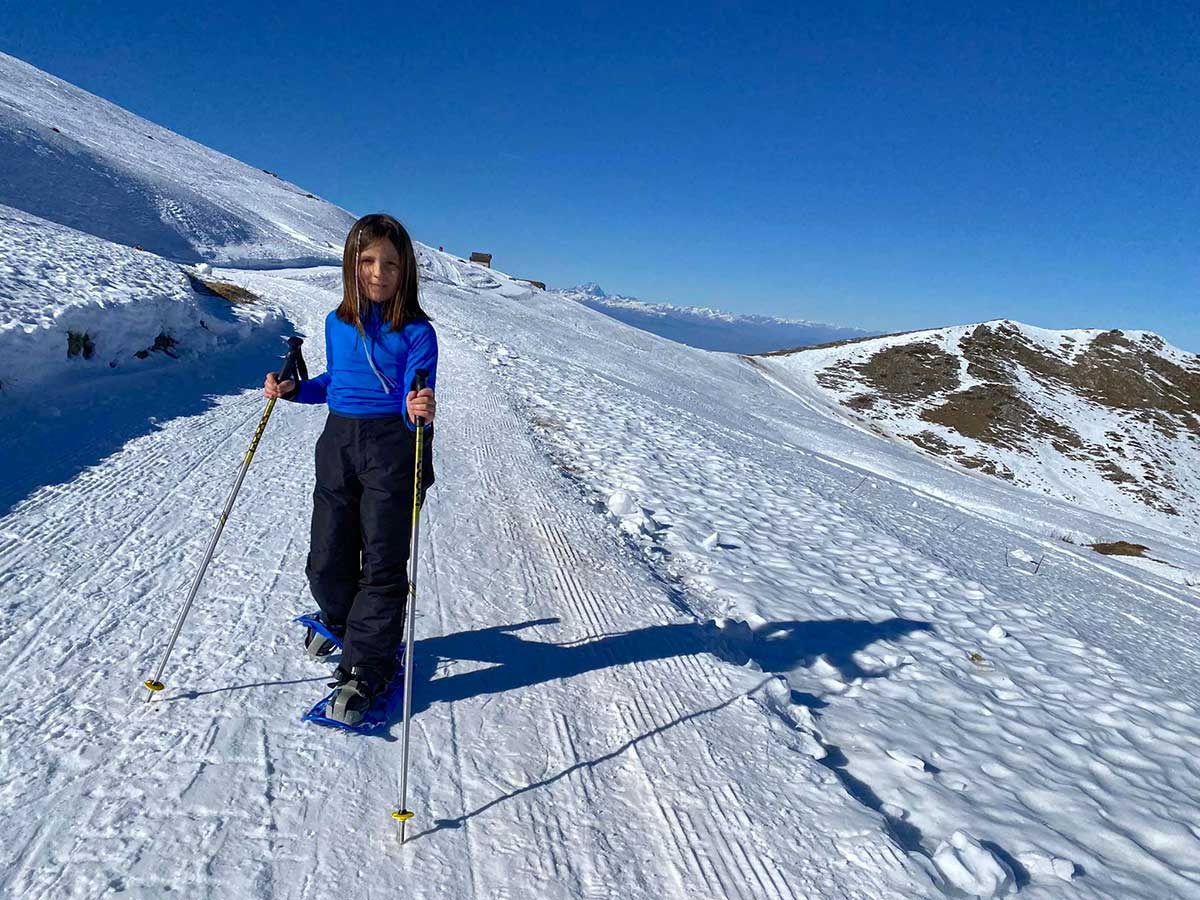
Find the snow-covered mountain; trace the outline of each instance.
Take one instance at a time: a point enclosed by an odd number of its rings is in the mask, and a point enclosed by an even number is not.
[[[1046,330],[1006,320],[868,339],[765,356],[760,361],[790,385],[840,403],[852,417],[884,433],[906,439],[929,453],[1038,491],[1116,515],[1155,521],[1162,528],[1180,528],[1195,535],[1200,513],[1200,357],[1167,344],[1161,337],[1144,331]]]
[[[751,354],[866,336],[870,333],[863,330],[796,319],[730,313],[703,307],[645,303],[633,297],[606,294],[598,284],[592,282],[555,292],[560,295],[633,326],[663,337],[701,349]]]
[[[353,897],[490,898],[495,896],[875,900],[952,897],[1161,899],[1200,896],[1200,544],[1170,514],[1118,515],[951,466],[901,439],[901,413],[879,423],[852,420],[839,397],[868,391],[803,367],[840,347],[783,357],[748,357],[687,347],[484,267],[420,247],[423,298],[439,336],[437,478],[421,517],[409,844],[397,848],[391,813],[398,800],[398,712],[384,740],[317,729],[300,716],[324,692],[330,669],[304,656],[294,615],[312,610],[304,574],[313,483],[312,453],[328,411],[278,403],[153,703],[144,691],[263,411],[262,374],[278,365],[279,333],[303,332],[312,375],[325,368],[322,321],[340,299],[339,267],[191,269],[146,252],[69,227],[48,200],[41,212],[0,208],[0,376],[20,388],[0,395],[0,671],[10,688],[0,694],[0,896],[36,900],[74,896],[300,898],[336,891]],[[1053,396],[1077,435],[1093,440],[1083,413],[1113,389],[1079,372],[1144,368],[1157,397],[1095,426],[1149,439],[1134,428],[1170,415],[1189,360],[1141,333],[1044,336],[1024,327],[991,322],[971,360],[961,345],[978,330],[939,329],[891,381],[869,351],[830,371],[876,388],[871,410],[938,382],[947,401],[979,384],[1014,385],[1043,418]],[[173,165],[174,144],[163,140],[163,157],[125,174],[135,192]],[[1147,558],[1101,556],[1089,541],[1145,545]],[[278,262],[276,237],[263,230],[250,258]],[[107,105],[79,93],[80,117],[110,115]]]
[[[165,129],[13,57],[0,54],[0,203],[128,247],[139,246],[172,260],[267,265],[337,262],[353,215],[260,168],[252,167]]]

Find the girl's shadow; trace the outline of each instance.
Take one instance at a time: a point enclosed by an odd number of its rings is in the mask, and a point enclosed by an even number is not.
[[[769,624],[743,639],[732,639],[712,622],[659,625],[567,643],[523,639],[514,632],[557,623],[559,619],[547,618],[421,640],[414,649],[413,715],[440,703],[451,703],[473,697],[504,692],[611,667],[678,656],[711,653],[737,663],[756,662],[764,672],[786,672],[822,655],[847,679],[878,677],[885,673],[864,671],[853,659],[853,653],[879,640],[896,640],[914,631],[932,629],[926,622],[895,618],[876,623],[862,620],[789,621]],[[460,674],[439,674],[463,660],[494,664]],[[388,726],[400,721],[400,704],[392,704]]]

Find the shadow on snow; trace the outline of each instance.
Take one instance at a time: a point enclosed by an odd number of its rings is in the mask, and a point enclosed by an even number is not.
[[[734,638],[711,622],[660,625],[622,633],[600,635],[567,644],[525,639],[515,632],[558,622],[550,618],[421,640],[414,649],[413,715],[440,703],[451,703],[484,695],[496,694],[623,664],[707,653],[741,665],[754,661],[767,676],[751,690],[709,705],[636,737],[598,757],[572,765],[558,773],[498,797],[454,819],[440,820],[423,834],[460,826],[504,801],[558,781],[581,769],[595,766],[616,757],[641,742],[685,722],[713,713],[756,691],[781,672],[789,671],[823,657],[847,679],[884,677],[886,673],[865,671],[855,661],[852,654],[879,640],[898,640],[913,632],[933,629],[927,622],[895,618],[878,623],[858,620],[794,621],[775,623],[760,629],[758,634]],[[462,660],[494,664],[489,667],[459,674],[438,674]],[[867,786],[855,783],[854,798],[874,808],[878,807]],[[822,701],[793,691],[793,701],[816,707],[827,705]],[[392,710],[390,725],[399,721],[399,708]],[[913,843],[917,836],[905,834],[901,843]],[[839,775],[845,774],[843,765],[831,765]]]
[[[0,518],[8,514],[20,502],[41,487],[66,483],[135,439],[159,429],[167,420],[205,413],[221,397],[261,386],[265,372],[276,367],[285,348],[279,336],[294,333],[289,322],[277,320],[232,346],[181,362],[151,358],[144,371],[105,372],[70,385],[56,386],[31,411],[16,410],[0,435]],[[237,462],[248,446],[266,401],[247,403],[245,429],[230,451],[229,459]]]

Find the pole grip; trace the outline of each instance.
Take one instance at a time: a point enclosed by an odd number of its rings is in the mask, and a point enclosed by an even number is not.
[[[285,356],[281,368],[276,377],[279,382],[291,380],[297,380],[298,373],[301,378],[307,378],[307,369],[302,354],[303,339],[297,336],[292,336],[286,339],[289,348]]]
[[[416,369],[410,390],[418,392],[426,387],[429,373],[426,369]],[[418,427],[422,427],[426,424],[423,417],[415,417],[415,423]]]

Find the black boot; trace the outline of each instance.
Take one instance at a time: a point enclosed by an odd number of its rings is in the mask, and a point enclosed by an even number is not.
[[[335,681],[331,685],[335,689],[330,699],[327,714],[329,718],[346,725],[353,726],[359,725],[372,705],[376,697],[387,685],[387,680],[374,670],[363,667],[355,667],[349,671],[339,665],[334,673]]]

